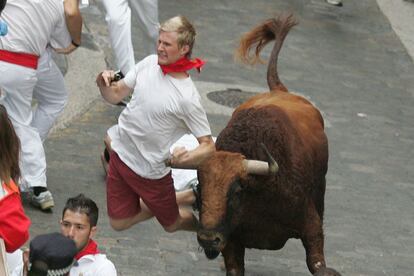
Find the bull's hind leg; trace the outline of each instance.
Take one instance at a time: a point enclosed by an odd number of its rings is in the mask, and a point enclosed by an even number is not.
[[[226,270],[226,275],[229,276],[243,276],[244,274],[244,262],[245,248],[239,243],[231,241],[228,241],[223,251],[222,252],[224,258]]]
[[[315,206],[312,201],[308,204],[307,215],[305,221],[305,226],[303,235],[301,239],[306,251],[306,257],[307,265],[309,270],[312,274],[316,272],[320,269],[326,266],[324,255],[324,238],[322,224],[322,220],[316,210]]]

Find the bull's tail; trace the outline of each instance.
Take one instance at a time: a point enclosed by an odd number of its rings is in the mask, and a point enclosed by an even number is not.
[[[275,40],[268,66],[267,79],[268,84],[271,91],[288,91],[286,87],[282,83],[279,78],[277,70],[277,64],[278,56],[284,40],[289,31],[293,26],[297,25],[297,21],[294,19],[292,14],[288,14],[284,15],[281,15],[276,18],[272,18],[265,21],[242,36],[239,47],[235,55],[244,63],[253,65],[258,62],[263,62],[259,56],[261,51],[270,41]],[[250,51],[255,47],[255,54],[251,56]]]

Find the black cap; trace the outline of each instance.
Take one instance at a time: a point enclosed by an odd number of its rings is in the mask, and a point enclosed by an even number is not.
[[[32,266],[36,264],[36,263],[40,263],[47,266],[48,272],[54,271],[54,275],[64,275],[69,271],[71,267],[74,262],[74,258],[77,253],[77,249],[74,241],[66,237],[59,233],[53,233],[36,236],[30,243],[30,247],[29,260]]]

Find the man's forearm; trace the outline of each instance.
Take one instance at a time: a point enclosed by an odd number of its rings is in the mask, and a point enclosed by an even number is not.
[[[80,11],[79,12],[78,1],[76,0],[65,0],[64,3],[65,15],[66,23],[70,36],[71,34],[72,42],[78,46],[81,44],[82,20],[82,17]]]
[[[109,103],[114,104],[118,104],[122,99],[117,92],[117,88],[114,86],[108,86],[102,85],[104,86],[99,86],[100,92],[103,98]]]
[[[207,141],[202,143],[196,148],[194,150],[188,151],[184,154],[178,154],[175,156],[174,152],[171,158],[169,165],[174,168],[191,169],[196,169],[204,160],[212,155],[215,151],[215,146],[214,142],[210,137],[211,141]]]

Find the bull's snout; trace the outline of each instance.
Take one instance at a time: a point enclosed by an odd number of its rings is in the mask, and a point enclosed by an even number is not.
[[[206,247],[218,249],[223,249],[225,240],[224,235],[219,232],[215,231],[203,230],[199,230],[197,234],[197,237],[199,242],[201,246],[205,248]]]
[[[219,232],[215,231],[206,230],[202,229],[203,230],[199,230],[197,234],[197,238],[199,243],[203,248],[207,257],[207,258],[212,259],[216,258],[224,247],[225,244],[225,240],[224,235]]]

